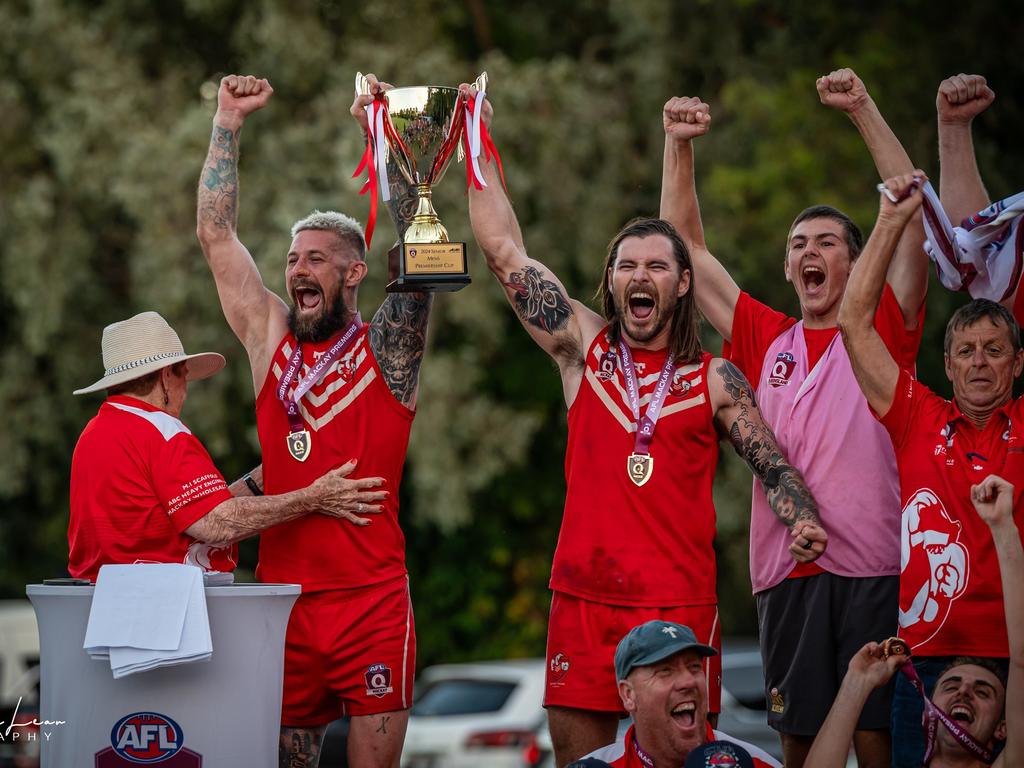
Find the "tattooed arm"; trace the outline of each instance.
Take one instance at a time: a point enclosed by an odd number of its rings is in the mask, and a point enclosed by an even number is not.
[[[800,472],[788,462],[782,454],[773,431],[763,419],[750,384],[740,370],[729,361],[715,358],[708,369],[708,383],[717,427],[726,435],[736,451],[750,467],[761,484],[773,513],[791,530],[792,543],[788,549],[798,562],[812,562],[825,551],[827,536],[821,525],[815,501],[807,488]]]
[[[197,201],[197,234],[215,280],[223,311],[230,326],[249,354],[256,390],[261,386],[273,350],[267,346],[275,344],[286,328],[287,308],[280,298],[266,289],[253,259],[237,235],[239,133],[246,116],[263,107],[271,97],[272,89],[266,80],[232,75],[222,79],[218,95],[218,109],[215,115],[209,149],[198,186]]]
[[[544,264],[527,256],[518,222],[493,163],[481,156],[478,162],[488,186],[481,190],[470,188],[469,203],[470,219],[476,239],[486,259],[487,265],[504,289],[506,296],[523,326],[540,347],[556,360],[560,367],[566,401],[571,404],[582,380],[584,356],[588,347],[604,324],[602,318],[581,303],[570,298],[560,281]],[[484,101],[484,120],[489,123],[491,111],[490,102]],[[475,90],[464,84],[462,90],[475,94]]]

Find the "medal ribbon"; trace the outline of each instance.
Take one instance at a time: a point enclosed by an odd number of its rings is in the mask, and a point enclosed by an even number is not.
[[[284,406],[292,434],[303,431],[303,425],[298,404],[302,397],[323,375],[352,342],[362,326],[361,315],[357,312],[354,318],[338,340],[331,347],[310,369],[308,373],[297,385],[291,396],[288,395],[288,388],[302,367],[302,351],[301,344],[297,342],[295,349],[279,382],[277,396]]]
[[[623,363],[623,371],[628,399],[637,425],[634,453],[645,455],[649,454],[649,449],[658,419],[668,393],[668,386],[675,368],[675,362],[670,353],[667,357],[645,413],[641,417],[639,390],[635,367],[632,357],[627,345],[619,341],[619,353]]]
[[[908,679],[921,696],[925,707],[925,713],[923,721],[926,743],[924,761],[926,766],[932,758],[936,739],[938,724],[941,723],[961,745],[968,752],[987,764],[991,764],[995,759],[992,753],[977,741],[961,726],[933,703],[928,697],[923,684],[910,658],[900,666],[900,670]]]
[[[507,189],[500,156],[487,128],[482,119],[483,105],[486,93],[479,90],[475,98],[464,100],[465,125],[462,135],[464,146],[467,156],[467,190],[471,187],[481,190],[487,186],[479,165],[479,157],[482,151],[487,161],[493,158],[498,168],[503,187]]]
[[[632,747],[638,759],[648,768],[655,768],[655,764],[653,760],[639,745],[634,732],[632,739]]]

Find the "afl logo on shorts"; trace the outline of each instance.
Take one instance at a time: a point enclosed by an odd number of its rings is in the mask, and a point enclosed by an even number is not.
[[[570,662],[568,656],[560,652],[553,655],[549,662],[549,670],[548,683],[551,685],[559,685],[570,669]]]
[[[365,673],[366,691],[366,695],[381,698],[393,692],[391,671],[385,664],[376,664],[369,667]]]
[[[795,359],[791,352],[780,352],[777,357],[768,376],[768,384],[773,387],[777,388],[783,386],[788,385],[791,377],[795,369]]]
[[[123,758],[133,763],[146,764],[160,763],[172,757],[182,749],[184,740],[181,727],[167,716],[153,712],[137,712],[124,717],[115,724],[111,732],[111,743],[115,752]]]

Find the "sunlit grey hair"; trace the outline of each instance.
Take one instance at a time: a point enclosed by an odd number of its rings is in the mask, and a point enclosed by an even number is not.
[[[311,214],[296,222],[291,229],[292,239],[301,231],[312,230],[329,231],[334,233],[342,243],[351,246],[355,253],[357,258],[361,260],[365,258],[366,246],[363,228],[360,223],[348,215],[334,211],[324,211],[314,210]]]

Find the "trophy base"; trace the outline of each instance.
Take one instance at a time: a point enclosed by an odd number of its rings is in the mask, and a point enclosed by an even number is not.
[[[459,290],[471,282],[467,268],[465,243],[437,242],[433,243],[406,243],[402,245],[398,277],[386,286],[387,292],[450,292]]]
[[[460,290],[471,282],[471,278],[467,275],[435,275],[433,276],[401,276],[386,285],[386,291],[390,293],[411,292],[452,292]]]

